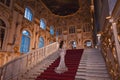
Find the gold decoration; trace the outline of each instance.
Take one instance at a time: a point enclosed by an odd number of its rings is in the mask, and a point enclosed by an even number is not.
[[[17,46],[14,47],[14,52],[17,53],[18,53],[19,47]]]

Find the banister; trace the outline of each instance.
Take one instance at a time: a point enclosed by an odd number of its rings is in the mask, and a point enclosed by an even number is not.
[[[26,54],[23,55],[7,63],[1,67],[0,68],[0,80],[8,80],[12,79],[13,80],[20,80],[20,76],[24,73],[31,69],[33,67],[38,63],[47,57],[54,52],[58,50],[58,43],[56,42],[53,43],[45,47],[34,50],[31,51]]]

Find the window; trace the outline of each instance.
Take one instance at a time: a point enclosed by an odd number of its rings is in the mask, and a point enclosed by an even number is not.
[[[43,18],[42,20],[41,18],[40,23],[40,27],[45,30],[46,28],[46,23]]]
[[[23,30],[22,34],[21,45],[20,52],[25,53],[27,53],[29,51],[30,43],[30,33],[28,31],[24,30]]]
[[[88,32],[92,31],[92,28],[90,24],[84,24],[83,28],[83,32]]]
[[[62,34],[62,30],[63,29],[59,28],[56,30],[56,34],[57,36]]]
[[[54,35],[54,31],[53,26],[50,26],[50,34],[53,35]]]
[[[44,47],[44,41],[43,37],[40,37],[39,40],[39,48],[40,48]]]
[[[6,26],[4,22],[0,19],[0,50],[2,50],[3,44],[4,39],[5,35]]]
[[[0,0],[0,2],[4,4],[9,7],[11,2],[11,0]]]
[[[56,36],[60,35],[59,34],[57,30],[56,32]]]
[[[70,27],[69,30],[70,35],[71,33],[75,33],[75,27]]]
[[[25,8],[25,12],[24,17],[30,21],[32,21],[33,17],[32,11],[28,8]]]

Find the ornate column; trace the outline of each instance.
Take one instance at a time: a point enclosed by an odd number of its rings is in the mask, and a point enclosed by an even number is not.
[[[120,57],[119,59],[120,55],[120,45],[118,41],[118,36],[117,38],[118,34],[117,33],[116,22],[114,22],[112,18],[108,21],[112,23],[113,34],[114,36],[115,41],[115,45],[117,53],[118,60],[119,62],[119,66],[120,64]]]
[[[37,30],[37,26],[34,22],[34,26],[33,24],[34,28],[33,35],[33,42],[32,40],[33,44],[32,42],[33,45],[32,50],[36,49],[36,36]]]

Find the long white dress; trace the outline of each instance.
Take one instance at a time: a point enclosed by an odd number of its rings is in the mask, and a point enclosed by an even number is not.
[[[59,49],[60,58],[60,62],[58,66],[58,67],[55,68],[55,72],[60,74],[65,72],[69,70],[68,69],[65,63],[65,56],[66,52],[65,48],[61,48],[63,49]]]

